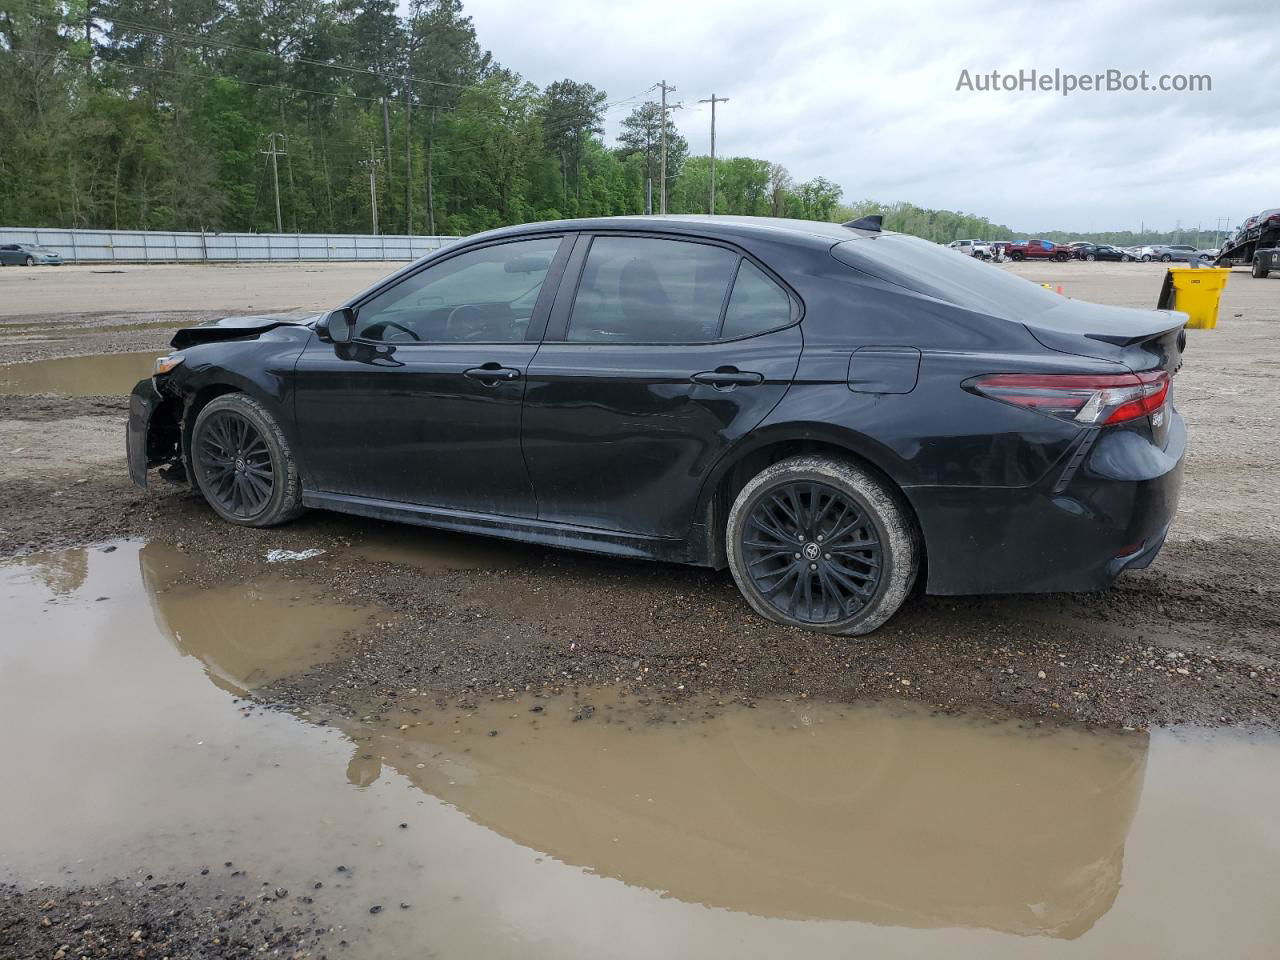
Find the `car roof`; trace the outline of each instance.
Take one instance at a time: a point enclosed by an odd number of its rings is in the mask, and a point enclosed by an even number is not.
[[[470,236],[466,240],[495,239],[538,233],[564,231],[637,231],[691,235],[710,237],[767,240],[828,247],[832,244],[881,234],[881,232],[850,228],[837,223],[786,218],[691,214],[684,215],[623,216],[544,221],[497,229]]]

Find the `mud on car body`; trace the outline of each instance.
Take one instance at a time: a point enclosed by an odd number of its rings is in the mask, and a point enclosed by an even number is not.
[[[881,232],[874,218],[847,225],[732,217],[624,217],[534,224],[479,234],[410,265],[324,315],[304,322],[236,317],[177,333],[172,354],[133,391],[128,436],[131,476],[145,486],[148,468],[173,463],[229,522],[257,526],[280,524],[308,506],[609,554],[729,568],[752,608],[777,622],[842,634],[868,633],[894,613],[920,576],[928,593],[946,594],[1097,589],[1156,556],[1175,513],[1187,433],[1170,397],[1184,342],[1184,314],[1103,306],[1070,300],[916,238]]]

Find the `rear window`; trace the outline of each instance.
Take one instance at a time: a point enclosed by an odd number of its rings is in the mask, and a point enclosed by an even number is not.
[[[1001,268],[973,258],[954,257],[943,247],[922,239],[904,235],[889,234],[843,242],[830,251],[837,260],[873,276],[921,294],[970,310],[1011,320],[1020,320],[1062,304],[1060,296]]]

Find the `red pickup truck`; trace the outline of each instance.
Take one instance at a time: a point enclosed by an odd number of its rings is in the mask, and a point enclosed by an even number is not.
[[[1034,259],[1052,260],[1062,262],[1070,259],[1070,250],[1064,245],[1057,245],[1050,241],[1038,239],[1031,239],[1021,243],[1010,244],[1004,253],[1014,261]]]

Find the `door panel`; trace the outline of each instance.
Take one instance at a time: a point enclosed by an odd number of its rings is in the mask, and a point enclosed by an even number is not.
[[[295,410],[309,487],[316,491],[526,518],[536,517],[536,503],[520,446],[524,373],[532,358],[573,241],[542,237],[462,249],[380,290],[356,307],[357,340],[337,345],[313,337],[295,367]]]
[[[310,481],[317,491],[534,518],[537,508],[519,445],[524,371],[537,348],[534,343],[480,345],[460,344],[326,344],[314,337],[295,366],[297,419]],[[496,373],[514,371],[513,379],[477,379],[467,373],[487,365]]]
[[[538,519],[614,529],[631,533],[682,538],[688,535],[703,477],[729,446],[756,427],[781,399],[796,372],[802,340],[798,325],[734,342],[684,345],[603,344],[544,342],[527,371],[522,445],[539,504]],[[699,383],[694,380],[699,374],[760,374],[760,383]]]

